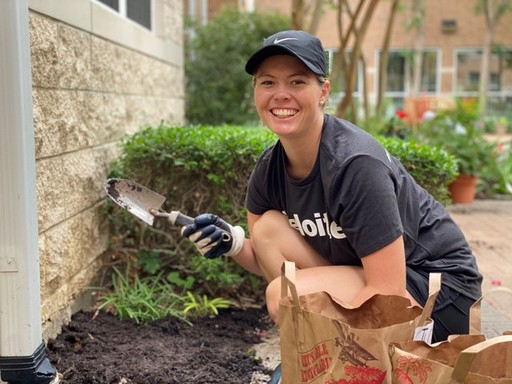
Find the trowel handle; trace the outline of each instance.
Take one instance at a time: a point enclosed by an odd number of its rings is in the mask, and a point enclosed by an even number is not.
[[[184,226],[189,225],[194,223],[194,219],[190,217],[185,215],[178,211],[164,212],[154,209],[149,209],[150,214],[156,217],[165,218],[173,225],[177,225]]]
[[[178,211],[172,211],[168,213],[168,218],[169,222],[173,225],[177,225],[184,226],[189,225],[194,223],[194,219],[190,217],[185,215]]]

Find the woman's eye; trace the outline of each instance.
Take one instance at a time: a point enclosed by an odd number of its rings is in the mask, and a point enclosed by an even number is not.
[[[261,80],[259,84],[263,86],[269,86],[273,85],[273,81],[269,80]]]
[[[304,84],[305,82],[304,80],[300,79],[296,79],[292,80],[292,85],[297,85]]]

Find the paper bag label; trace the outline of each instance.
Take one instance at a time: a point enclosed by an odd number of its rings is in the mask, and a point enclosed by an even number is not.
[[[434,322],[433,321],[428,324],[423,326],[417,327],[414,332],[413,340],[422,341],[427,342],[425,343],[431,344],[432,342],[433,326]]]
[[[302,383],[307,383],[312,381],[323,374],[329,369],[332,359],[333,352],[326,342],[321,342],[315,346],[312,350],[301,354],[300,358],[301,368]]]

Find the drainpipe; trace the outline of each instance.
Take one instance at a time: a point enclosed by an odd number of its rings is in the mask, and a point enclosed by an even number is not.
[[[1,380],[11,384],[45,384],[57,380],[56,371],[47,357],[41,329],[40,288],[37,213],[35,151],[33,125],[31,70],[29,35],[28,0],[0,0],[0,7],[0,361]]]

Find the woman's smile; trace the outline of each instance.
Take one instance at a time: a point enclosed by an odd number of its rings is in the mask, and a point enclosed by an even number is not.
[[[328,84],[320,84],[315,74],[311,71],[298,59],[289,55],[275,55],[264,60],[255,75],[254,86],[254,101],[259,114],[264,124],[281,138],[294,136],[303,133],[306,137],[320,131],[323,121],[323,113],[322,100],[327,97],[329,88]]]
[[[286,118],[291,117],[296,115],[298,111],[295,109],[276,108],[272,108],[274,109],[271,109],[271,113],[275,116],[279,118]]]

